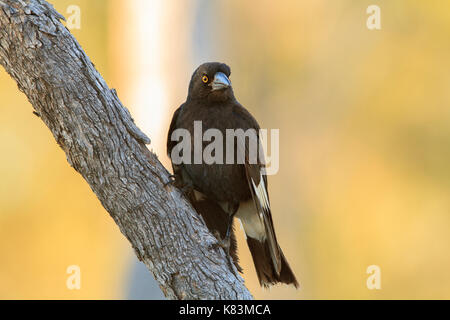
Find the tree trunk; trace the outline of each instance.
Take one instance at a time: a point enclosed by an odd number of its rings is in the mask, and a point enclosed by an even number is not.
[[[134,123],[129,112],[120,102],[115,91],[110,90],[78,43],[60,21],[63,17],[45,0],[0,0],[0,63],[17,83],[20,90],[26,94],[36,113],[50,129],[57,142],[66,154],[68,162],[84,178],[131,244],[140,260],[144,262],[159,284],[166,297],[173,299],[252,299],[251,295],[243,283],[243,279],[234,269],[230,270],[225,253],[217,244],[215,237],[211,235],[200,217],[176,188],[164,185],[169,181],[169,174],[154,154],[147,149],[150,140]]]

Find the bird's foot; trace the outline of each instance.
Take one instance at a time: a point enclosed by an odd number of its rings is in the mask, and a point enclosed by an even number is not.
[[[217,240],[217,241],[218,242],[213,245],[217,248],[219,247],[223,249],[224,249],[225,252],[229,253],[230,247],[230,239],[227,240],[226,238],[222,239],[219,231],[215,230],[214,229],[213,233]]]
[[[175,185],[177,180],[175,175],[169,175],[169,181],[164,184],[164,187]]]
[[[191,184],[189,184],[182,182],[179,178],[178,180],[176,175],[170,175],[169,177],[169,181],[166,183],[165,183],[164,187],[170,186],[174,186],[178,188],[183,194],[187,195],[192,191],[193,187]]]

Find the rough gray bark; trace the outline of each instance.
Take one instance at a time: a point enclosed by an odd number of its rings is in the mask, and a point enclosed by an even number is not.
[[[201,219],[177,189],[164,186],[169,180],[167,171],[145,145],[150,143],[149,138],[136,127],[128,111],[120,102],[114,90],[110,90],[78,43],[60,21],[63,17],[45,0],[0,0],[0,63],[17,83],[20,90],[26,94],[34,109],[51,131],[57,142],[64,151],[71,166],[82,175],[133,247],[138,258],[144,262],[158,282],[166,297],[173,299],[252,299],[251,295],[236,270],[230,271],[224,251],[216,246],[217,242],[204,225]]]

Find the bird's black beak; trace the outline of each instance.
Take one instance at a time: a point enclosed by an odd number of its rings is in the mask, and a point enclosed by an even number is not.
[[[227,76],[223,73],[221,72],[217,72],[214,77],[214,79],[211,83],[210,86],[212,87],[212,91],[220,90],[225,89],[231,87],[231,82]]]

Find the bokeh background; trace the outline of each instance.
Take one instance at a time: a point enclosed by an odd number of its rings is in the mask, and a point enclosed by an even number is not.
[[[338,299],[450,298],[450,66],[450,2],[411,0],[384,1],[380,0],[248,1],[178,0],[51,0],[57,10],[68,18],[67,8],[74,4],[81,8],[81,28],[72,31],[103,76],[130,110],[139,126],[153,139],[152,147],[167,168],[169,164],[164,145],[168,125],[173,112],[185,99],[190,75],[197,65],[206,61],[223,61],[231,66],[235,95],[258,119],[262,127],[280,129],[280,172],[269,179],[272,207],[279,241],[302,286],[299,291],[283,286],[260,290],[243,234],[239,232],[240,252],[246,283],[256,298],[285,299]],[[130,246],[84,181],[67,163],[64,155],[43,123],[33,115],[31,106],[4,70],[0,70],[0,299],[159,299],[164,297],[151,276],[135,257]],[[366,8],[373,3],[381,7],[382,30],[369,31],[366,26]],[[381,290],[368,290],[366,269],[370,264],[381,267]],[[81,269],[81,290],[67,290],[68,265],[79,265]]]

